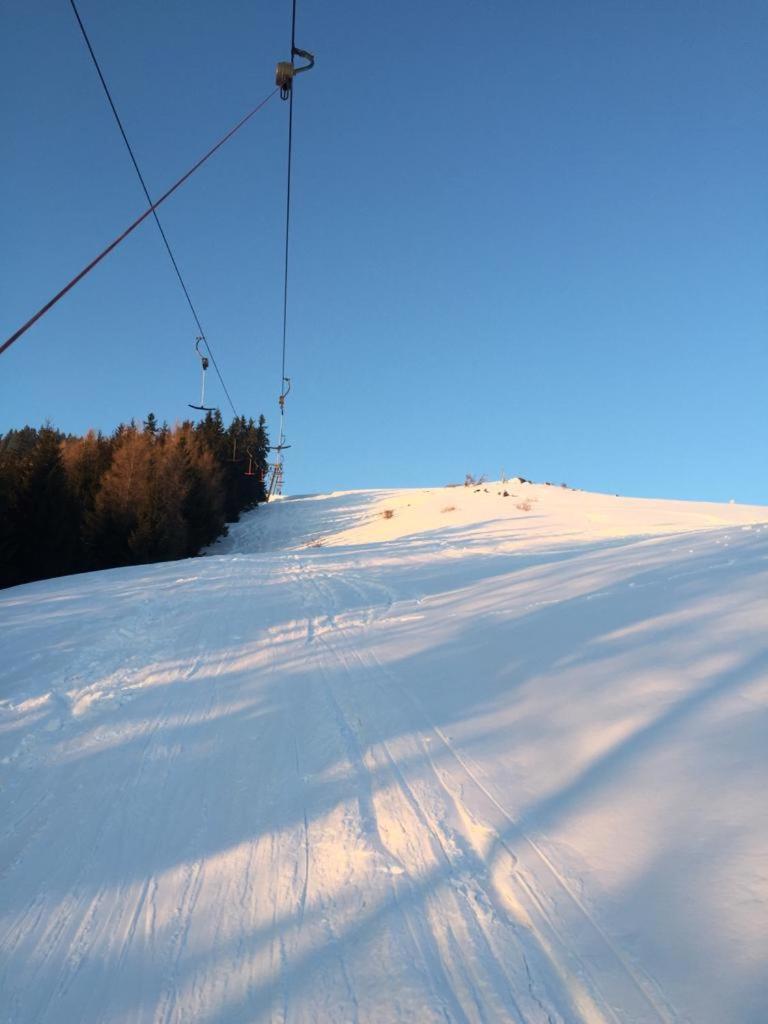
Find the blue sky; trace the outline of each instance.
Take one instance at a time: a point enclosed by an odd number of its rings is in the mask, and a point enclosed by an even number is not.
[[[288,406],[287,491],[298,492],[372,486],[439,484],[498,470],[615,493],[768,503],[768,433],[763,394],[768,373],[768,6],[760,0],[469,2],[359,4],[299,0],[297,43],[317,53],[317,68],[297,81],[288,369],[294,383]],[[30,0],[4,6],[0,50],[7,86],[0,100],[5,150],[0,172],[3,202],[0,334],[7,337],[144,208],[142,194],[66,0]],[[63,430],[104,429],[151,410],[172,423],[199,397],[194,325],[154,225],[149,220],[0,359],[0,430],[50,419]],[[81,0],[78,5],[151,190],[161,193],[272,86],[274,62],[288,55],[290,3],[137,1],[123,5]],[[287,107],[276,98],[161,209],[161,216],[238,410],[276,422],[280,374],[282,241]],[[213,375],[208,397],[227,406]]]

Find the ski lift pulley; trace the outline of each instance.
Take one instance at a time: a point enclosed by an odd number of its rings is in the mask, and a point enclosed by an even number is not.
[[[292,51],[292,59],[288,61],[281,61],[277,63],[275,81],[280,90],[281,99],[287,100],[290,96],[295,75],[310,69],[314,66],[314,57],[311,53],[293,46]],[[300,57],[309,63],[296,67],[293,62],[293,57]]]

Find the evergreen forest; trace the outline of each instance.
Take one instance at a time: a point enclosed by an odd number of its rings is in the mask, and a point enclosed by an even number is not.
[[[119,425],[109,437],[91,430],[82,437],[64,434],[48,424],[40,428],[26,427],[0,435],[0,588],[72,573],[190,557],[227,532],[227,523],[237,521],[240,513],[266,500],[265,482],[268,466],[269,440],[263,415],[257,421],[238,416],[226,429],[218,409],[196,424],[188,421],[176,426],[159,425],[151,412],[140,427],[134,422]]]

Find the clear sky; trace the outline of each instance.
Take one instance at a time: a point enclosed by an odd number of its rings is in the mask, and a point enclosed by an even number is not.
[[[289,492],[456,482],[467,472],[506,473],[624,494],[768,502],[768,430],[764,394],[768,372],[768,8],[764,0],[469,0],[370,3],[299,0],[297,44],[316,53],[316,69],[296,80],[295,161],[288,359],[294,389],[288,401],[286,487]],[[0,331],[3,340],[143,210],[144,198],[66,0],[11,0],[2,6],[2,257]],[[0,431],[49,418],[63,430],[104,429],[151,411],[173,423],[199,395],[194,323],[151,219],[0,359]],[[158,195],[272,87],[275,60],[288,57],[290,2],[163,0],[119,4],[80,0],[79,7],[150,188]],[[160,210],[163,221],[238,410],[275,422],[279,389],[287,106],[276,97]],[[208,396],[228,410],[211,374]]]

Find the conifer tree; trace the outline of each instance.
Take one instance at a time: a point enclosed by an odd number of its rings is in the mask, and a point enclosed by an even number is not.
[[[38,430],[29,427],[0,436],[0,587],[75,571],[177,558],[196,554],[226,531],[226,523],[266,498],[263,480],[268,468],[269,441],[263,416],[255,420],[237,416],[226,430],[218,409],[196,424],[189,421],[171,429],[165,423],[160,427],[151,411],[140,427],[133,421],[118,426],[110,439],[90,430],[84,437],[67,437],[47,426]]]
[[[134,426],[125,427],[121,426],[114,437],[115,447],[112,461],[102,480],[94,502],[93,514],[86,525],[86,539],[99,567],[127,565],[133,561],[133,554],[127,539],[137,527],[141,502],[145,499],[149,470],[150,442],[146,435],[140,435]]]
[[[269,460],[270,442],[266,427],[266,420],[263,414],[259,416],[258,425],[255,432],[255,445],[259,487],[256,501],[263,504],[267,499],[266,486],[269,470]]]
[[[202,548],[210,544],[219,536],[226,532],[224,505],[224,471],[211,452],[196,441],[193,432],[181,430],[174,438],[180,456],[185,460],[185,476],[189,485],[182,507],[182,512],[187,528],[188,554],[195,554]]]
[[[133,562],[143,563],[178,558],[187,554],[187,531],[181,510],[190,484],[184,473],[184,461],[179,455],[176,446],[158,444],[152,436],[144,434],[148,438],[147,455],[139,493],[134,496],[135,525],[128,535],[127,541]]]
[[[72,571],[76,567],[79,538],[77,510],[69,492],[61,454],[62,435],[46,425],[38,431],[36,444],[28,457],[22,461],[9,511],[15,536],[14,575],[30,580],[57,576]]]
[[[71,438],[63,442],[61,452],[69,492],[79,511],[78,546],[78,560],[80,569],[88,569],[97,567],[95,556],[88,543],[88,526],[94,515],[96,497],[102,478],[109,467],[112,456],[112,444],[100,434],[92,430],[82,438]]]
[[[24,477],[37,441],[37,430],[25,426],[21,431],[10,430],[0,441],[0,586],[10,586],[27,579],[23,572],[23,554],[19,551],[22,544],[22,532],[17,502],[22,492]]]

